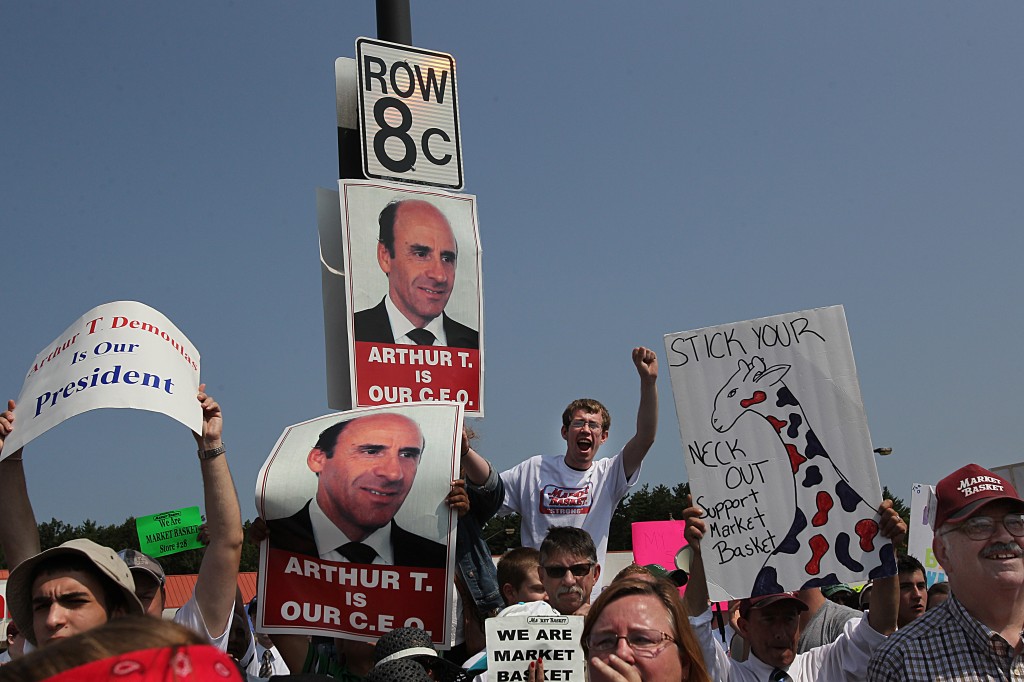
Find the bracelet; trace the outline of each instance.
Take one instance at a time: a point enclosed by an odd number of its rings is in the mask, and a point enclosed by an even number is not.
[[[198,451],[198,456],[201,461],[211,460],[226,453],[226,446],[222,443],[221,445],[213,449],[208,450],[200,449]]]

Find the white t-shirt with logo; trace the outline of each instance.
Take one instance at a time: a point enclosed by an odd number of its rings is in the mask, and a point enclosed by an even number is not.
[[[572,526],[586,530],[592,537],[596,546],[598,561],[604,567],[610,524],[616,506],[638,479],[639,467],[627,481],[621,451],[615,456],[594,461],[587,471],[578,471],[565,464],[563,456],[534,456],[501,474],[505,489],[505,501],[501,513],[518,512],[522,517],[521,535],[523,546],[538,548],[551,526]]]

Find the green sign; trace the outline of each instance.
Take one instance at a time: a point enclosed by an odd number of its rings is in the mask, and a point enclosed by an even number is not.
[[[136,523],[141,551],[152,557],[158,557],[204,546],[198,540],[199,529],[202,522],[202,518],[199,507],[195,506],[137,518]]]

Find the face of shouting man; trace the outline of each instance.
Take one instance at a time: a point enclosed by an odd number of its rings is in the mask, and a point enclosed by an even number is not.
[[[578,409],[573,412],[569,425],[562,428],[562,437],[567,441],[567,452],[565,460],[570,467],[580,470],[585,470],[589,468],[599,448],[608,438],[608,431],[603,428],[602,414]]]
[[[314,447],[308,455],[307,464],[319,477],[316,499],[321,509],[350,540],[358,542],[391,521],[404,502],[414,482],[424,443],[419,427],[409,418],[396,414],[377,414],[353,419],[339,432],[332,453]]]

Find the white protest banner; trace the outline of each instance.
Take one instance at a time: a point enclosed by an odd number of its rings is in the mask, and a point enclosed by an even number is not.
[[[524,682],[529,679],[528,670],[530,661],[543,660],[545,680],[569,682],[577,681],[584,682],[586,665],[581,644],[584,618],[580,616],[568,616],[562,615],[540,616],[519,615],[490,618],[485,621],[488,658],[488,679],[497,682]]]
[[[270,537],[261,545],[259,587],[259,625],[272,633],[323,635],[372,642],[395,627],[424,628],[437,646],[450,647],[454,635],[447,617],[452,607],[456,515],[444,502],[458,471],[463,415],[461,403],[440,401],[360,409],[321,417],[287,427],[258,474],[255,506],[266,523]]]
[[[938,582],[943,582],[947,580],[944,569],[938,564],[932,549],[933,530],[932,523],[936,506],[935,487],[931,485],[919,484],[914,484],[912,488],[908,546],[908,553],[919,560],[925,568],[925,577],[929,587]]]
[[[134,408],[166,414],[198,433],[202,428],[202,410],[196,398],[200,373],[200,355],[188,338],[161,313],[141,303],[130,301],[119,301],[97,306],[81,317],[39,353],[29,370],[18,398],[17,421],[0,457],[8,456],[46,431],[69,418],[96,408]]]
[[[877,508],[882,498],[843,308],[835,306],[667,335],[664,340],[694,502],[703,508],[708,529],[701,546],[711,599],[716,601],[879,577],[896,573],[893,546],[879,534]]]
[[[417,190],[376,182],[340,180],[341,223],[348,301],[352,404],[357,407],[430,400],[456,400],[465,404],[466,413],[483,417],[484,375],[481,255],[474,196],[434,190]]]

